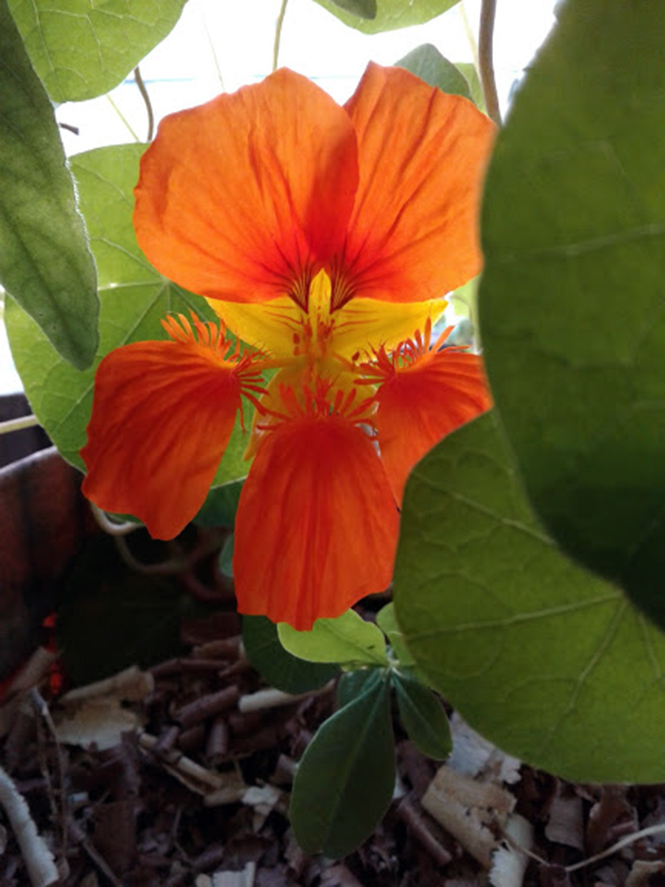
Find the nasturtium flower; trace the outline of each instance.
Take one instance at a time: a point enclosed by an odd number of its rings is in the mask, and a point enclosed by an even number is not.
[[[482,179],[493,137],[493,124],[466,99],[441,93],[404,70],[370,65],[352,98],[342,107],[309,80],[283,68],[259,83],[166,118],[142,160],[134,219],[138,243],[159,272],[207,300],[220,319],[216,324],[179,315],[163,321],[168,340],[132,343],[108,354],[98,368],[87,444],[81,452],[88,468],[83,491],[106,511],[136,514],[155,538],[173,538],[196,514],[206,496],[237,420],[247,422],[249,470],[236,517],[234,572],[240,613],[265,615],[305,631],[317,618],[337,616],[365,595],[385,590],[391,580],[404,484],[413,465],[446,434],[490,407],[480,357],[445,343],[447,332],[433,340],[432,327],[445,310],[445,295],[480,272],[478,216]]]

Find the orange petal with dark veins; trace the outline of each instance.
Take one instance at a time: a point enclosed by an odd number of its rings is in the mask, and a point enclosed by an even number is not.
[[[365,595],[385,590],[391,581],[399,525],[397,508],[383,467],[369,436],[359,427],[342,416],[296,416],[270,431],[260,446],[241,494],[236,521],[234,571],[239,612],[267,616],[274,622],[287,622],[298,630],[310,630],[315,619],[337,617]]]
[[[133,515],[143,521],[154,538],[170,539],[177,535],[196,514],[204,501],[232,432],[241,400],[241,379],[234,364],[226,361],[214,349],[192,341],[137,342],[114,350],[105,357],[97,370],[92,415],[88,428],[88,442],[81,451],[88,472],[83,484],[83,493],[105,511]]]

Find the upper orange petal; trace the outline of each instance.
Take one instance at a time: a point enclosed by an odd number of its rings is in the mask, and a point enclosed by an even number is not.
[[[242,377],[234,365],[225,360],[214,339],[201,343],[186,335],[173,341],[135,343],[113,350],[100,363],[96,376],[92,415],[88,428],[88,441],[81,453],[88,470],[83,486],[83,493],[105,511],[135,515],[143,521],[154,538],[170,539],[177,535],[196,514],[204,501],[231,434],[241,401]],[[176,332],[175,322],[171,320],[171,331]]]
[[[245,87],[233,94],[224,94],[206,104],[167,117],[160,126],[157,136],[142,158],[134,218],[138,242],[150,261],[166,276],[185,287],[207,297],[243,302],[259,302],[285,295],[305,296],[310,278],[341,247],[357,185],[357,149],[354,131],[345,111],[309,80],[284,68],[258,84]]]
[[[357,133],[360,180],[345,247],[337,260],[335,304],[340,304],[353,295],[398,302],[427,300],[442,296],[479,273],[481,266],[478,221],[482,183],[496,127],[467,99],[442,93],[401,68],[383,68],[370,63],[354,95],[345,106]]]
[[[381,456],[397,501],[401,503],[406,482],[411,469],[426,453],[446,435],[491,407],[491,400],[480,357],[451,347],[430,353],[411,365],[395,368],[382,384],[377,395],[378,407],[375,422],[378,432]]]
[[[310,630],[315,619],[338,616],[365,595],[383,590],[390,584],[398,533],[398,514],[386,475],[369,436],[344,416],[306,416],[292,418],[268,432],[258,451],[241,494],[236,521],[234,571],[239,612],[267,616],[274,622],[286,622],[299,630]]]

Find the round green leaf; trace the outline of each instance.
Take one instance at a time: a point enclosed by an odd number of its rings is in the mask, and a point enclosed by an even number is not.
[[[389,681],[385,679],[372,684],[364,693],[325,722],[307,747],[296,774],[290,808],[290,818],[296,840],[307,854],[322,853],[331,858],[340,858],[355,850],[373,831],[383,816],[392,798],[395,780],[395,757],[391,718]]]
[[[243,642],[247,656],[254,667],[270,685],[287,693],[300,694],[319,688],[334,678],[339,673],[339,669],[333,665],[305,662],[286,651],[280,642],[275,624],[265,617],[259,616],[242,616]]]
[[[487,181],[483,218],[485,268],[480,287],[480,322],[486,362],[496,404],[525,478],[530,497],[550,532],[575,558],[621,586],[652,616],[665,626],[665,596],[661,587],[665,568],[665,314],[661,309],[665,266],[665,76],[665,4],[580,0],[563,7],[558,28],[531,68],[497,142]]]
[[[34,412],[63,456],[74,465],[84,468],[79,452],[86,439],[86,429],[90,416],[96,366],[103,356],[114,348],[133,341],[166,338],[160,320],[169,313],[185,313],[188,317],[191,310],[204,319],[215,319],[204,299],[189,293],[162,277],[147,261],[137,245],[132,224],[133,189],[138,177],[138,166],[143,145],[124,145],[100,149],[79,155],[72,161],[81,207],[87,222],[92,249],[97,263],[101,304],[100,325],[100,343],[94,366],[81,373],[66,364],[31,319],[15,305],[9,303],[6,318],[12,354]],[[247,440],[238,421],[216,476],[216,484],[239,479],[247,473],[247,463],[242,460]]]
[[[578,566],[561,554],[533,518],[506,446],[490,413],[449,435],[418,466],[407,483],[394,581],[396,612],[408,646],[420,669],[472,726],[504,750],[529,763],[577,782],[662,782],[665,778],[665,636],[625,599],[620,590]]]
[[[82,218],[77,211],[73,182],[67,169],[63,150],[50,102],[31,65],[6,4],[6,0],[0,0],[0,281],[13,298],[31,315],[62,356],[80,369],[91,364],[97,345],[97,321],[99,309],[94,263],[88,247]]]
[[[279,623],[278,628],[279,638],[285,649],[293,655],[312,662],[330,662],[344,664],[366,664],[382,666],[388,664],[383,634],[377,626],[364,620],[354,610],[348,610],[336,619],[324,618],[316,620],[311,631],[298,631],[285,623]]]
[[[180,16],[185,0],[106,0],[102,3],[93,3],[87,0],[10,0],[9,5],[36,71],[54,101],[61,102],[88,99],[107,92],[120,83],[142,58],[170,32]]]
[[[394,672],[393,679],[401,721],[410,738],[422,753],[436,760],[444,760],[452,753],[452,738],[448,719],[442,704],[432,691],[408,675]]]
[[[373,17],[361,16],[348,11],[352,2],[356,5],[361,1],[366,6],[363,0],[350,0],[343,4],[334,0],[316,0],[319,4],[332,13],[347,25],[365,33],[370,34],[406,27],[426,22],[439,15],[459,2],[459,0],[411,0],[407,3],[402,0],[376,0],[376,12]]]
[[[423,44],[412,51],[394,64],[408,70],[432,86],[438,88],[445,93],[462,96],[471,100],[471,94],[468,82],[460,70],[448,60],[432,44]]]

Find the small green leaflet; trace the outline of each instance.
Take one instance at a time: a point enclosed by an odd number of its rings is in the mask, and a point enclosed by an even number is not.
[[[119,84],[144,56],[168,34],[179,19],[185,0],[104,0],[100,2],[83,0],[9,0],[9,7],[22,36],[34,67],[53,100],[57,102],[78,101],[106,93]]]
[[[94,262],[88,247],[82,218],[77,211],[73,182],[68,171],[51,104],[31,65],[5,1],[0,0],[0,281],[9,294],[33,317],[64,359],[81,370],[91,364],[97,345],[97,321],[99,309]]]
[[[339,673],[339,669],[334,665],[307,662],[292,655],[283,648],[277,633],[277,626],[266,617],[258,616],[242,616],[243,642],[247,656],[254,667],[270,685],[287,693],[298,694],[319,688],[331,680]]]
[[[365,621],[354,610],[349,610],[335,619],[324,618],[316,620],[311,631],[298,631],[285,623],[280,623],[278,627],[279,638],[285,649],[293,655],[312,662],[329,662],[343,664],[365,664],[377,666],[388,665],[384,636],[378,627]]]
[[[307,854],[322,853],[331,858],[341,858],[356,849],[373,831],[390,804],[395,784],[395,755],[390,706],[390,684],[385,674],[383,680],[369,682],[366,691],[336,713],[323,724],[307,747],[296,774],[290,808],[290,819],[297,842]]]
[[[407,675],[396,672],[393,675],[393,682],[396,694],[401,721],[410,738],[422,753],[436,760],[444,760],[452,753],[452,739],[448,719],[441,703],[431,690]]]

